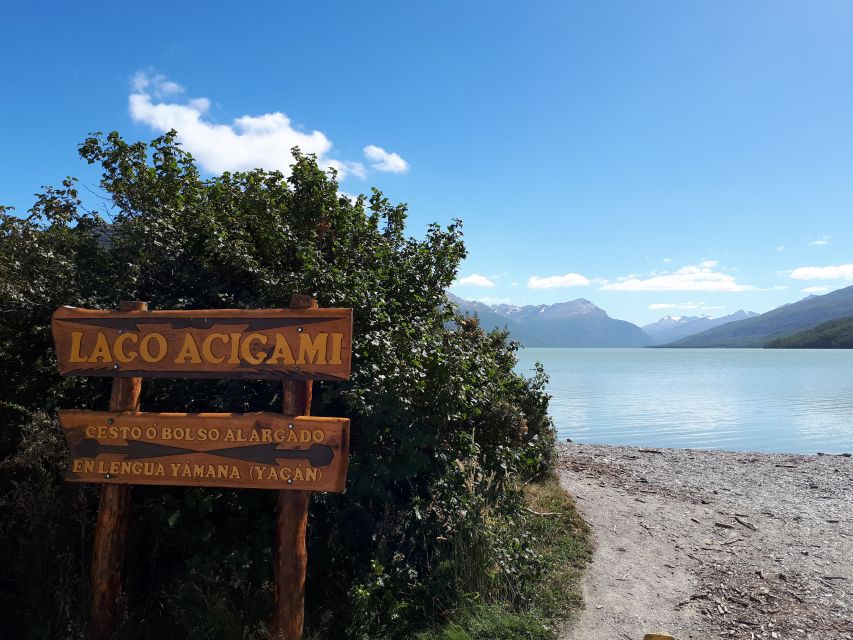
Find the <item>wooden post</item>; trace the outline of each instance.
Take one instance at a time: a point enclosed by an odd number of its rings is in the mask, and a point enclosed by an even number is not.
[[[278,495],[278,509],[275,544],[274,608],[270,634],[272,640],[301,640],[304,620],[304,602],[307,565],[306,530],[311,491],[291,491],[281,490]],[[286,380],[283,384],[283,413],[292,416],[310,416],[313,385],[312,380]],[[317,308],[317,301],[299,294],[292,296],[290,308]]]
[[[92,595],[88,636],[92,640],[106,640],[113,635],[120,615],[120,600],[122,581],[122,567],[127,532],[131,489],[131,485],[103,484],[101,490],[100,501],[94,543],[91,571],[91,581]],[[141,377],[113,378],[110,405],[110,411],[138,411],[140,407]],[[145,311],[148,307],[147,302],[120,302],[119,311]]]

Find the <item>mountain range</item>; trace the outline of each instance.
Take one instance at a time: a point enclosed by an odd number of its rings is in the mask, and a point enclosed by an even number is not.
[[[694,316],[678,316],[668,315],[656,322],[641,327],[656,344],[663,344],[675,341],[724,324],[760,315],[754,312],[739,310],[737,312],[718,318],[714,318],[706,315]]]
[[[853,316],[853,285],[821,296],[812,296],[762,314],[742,310],[719,318],[704,316],[667,316],[642,328],[629,322],[612,318],[602,309],[584,298],[556,304],[518,306],[506,304],[490,305],[480,302],[464,300],[448,293],[450,299],[462,313],[476,314],[482,327],[486,329],[507,329],[513,339],[529,347],[763,347],[773,340],[811,329],[822,323]]]
[[[810,296],[800,301],[782,306],[763,314],[720,326],[686,337],[665,345],[671,347],[763,347],[773,340],[813,328],[823,323],[853,315],[853,285],[819,296]]]
[[[516,306],[504,304],[492,306],[481,302],[466,301],[449,293],[450,300],[464,313],[476,314],[482,327],[486,329],[505,328],[509,330],[512,339],[520,341],[524,346],[533,347],[642,347],[652,344],[651,338],[639,327],[629,322],[610,318],[607,313],[586,299],[581,299],[549,305]]]
[[[450,300],[464,313],[477,316],[482,327],[486,329],[508,329],[512,338],[529,347],[642,347],[662,344],[727,323],[756,315],[751,312],[740,311],[721,318],[711,318],[707,316],[666,316],[659,321],[641,328],[629,322],[612,318],[603,310],[588,300],[582,298],[558,304],[518,306],[506,304],[490,305],[481,302],[464,300],[449,293]]]

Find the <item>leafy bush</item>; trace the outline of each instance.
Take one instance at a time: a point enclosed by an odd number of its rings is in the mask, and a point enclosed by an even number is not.
[[[580,610],[582,603],[579,585],[579,578],[591,552],[589,528],[577,512],[574,502],[560,486],[558,478],[553,474],[524,486],[525,511],[522,518],[515,516],[514,531],[524,531],[529,543],[526,547],[532,561],[529,565],[539,568],[538,575],[525,574],[514,584],[515,592],[502,597],[465,602],[449,621],[417,634],[416,640],[553,640],[567,619]]]
[[[340,194],[334,177],[296,149],[291,176],[259,170],[202,178],[191,156],[180,149],[173,132],[150,142],[129,144],[116,133],[92,136],[79,147],[82,158],[103,168],[104,211],[87,210],[79,199],[74,178],[44,190],[25,219],[0,210],[0,415],[2,426],[0,474],[0,600],[2,637],[78,637],[85,618],[87,572],[98,489],[62,483],[65,452],[55,416],[58,408],[106,408],[110,380],[58,377],[50,332],[50,314],[61,305],[114,309],[120,300],[147,300],[151,309],[284,307],[295,292],[316,296],[321,306],[354,308],[353,373],[349,383],[315,383],[313,414],[352,418],[352,450],[346,494],[315,494],[310,511],[307,629],[313,637],[404,638],[430,620],[450,614],[467,600],[500,594],[521,598],[525,579],[538,573],[536,555],[514,525],[522,510],[519,485],[547,471],[553,463],[554,431],[548,415],[543,372],[528,380],[512,372],[516,348],[504,333],[480,331],[475,320],[458,317],[444,294],[465,254],[458,220],[444,228],[432,224],[421,241],[405,235],[406,206],[392,204],[379,192],[353,200]],[[135,488],[125,573],[128,607],[121,637],[262,637],[270,609],[274,503],[273,492],[140,487]],[[144,410],[275,411],[281,406],[281,386],[270,381],[146,379],[141,403]]]

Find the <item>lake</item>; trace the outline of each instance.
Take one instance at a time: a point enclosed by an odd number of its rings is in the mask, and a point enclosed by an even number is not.
[[[804,453],[853,451],[853,350],[681,349],[601,349],[529,348],[520,350],[517,371],[529,376],[536,361],[542,362],[549,376],[550,410],[562,441],[568,438],[578,442],[658,447],[708,448],[751,451]]]

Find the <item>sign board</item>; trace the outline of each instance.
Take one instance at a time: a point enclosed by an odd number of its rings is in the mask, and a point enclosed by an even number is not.
[[[110,311],[62,307],[53,314],[52,329],[56,347],[59,372],[63,375],[125,377],[252,378],[327,380],[345,380],[349,378],[351,365],[352,309],[291,309],[140,311]]]
[[[341,492],[345,488],[349,442],[349,418],[292,417],[274,413],[255,413],[251,414],[112,412],[60,410],[60,422],[71,453],[71,461],[65,480],[76,482],[305,490]]]

